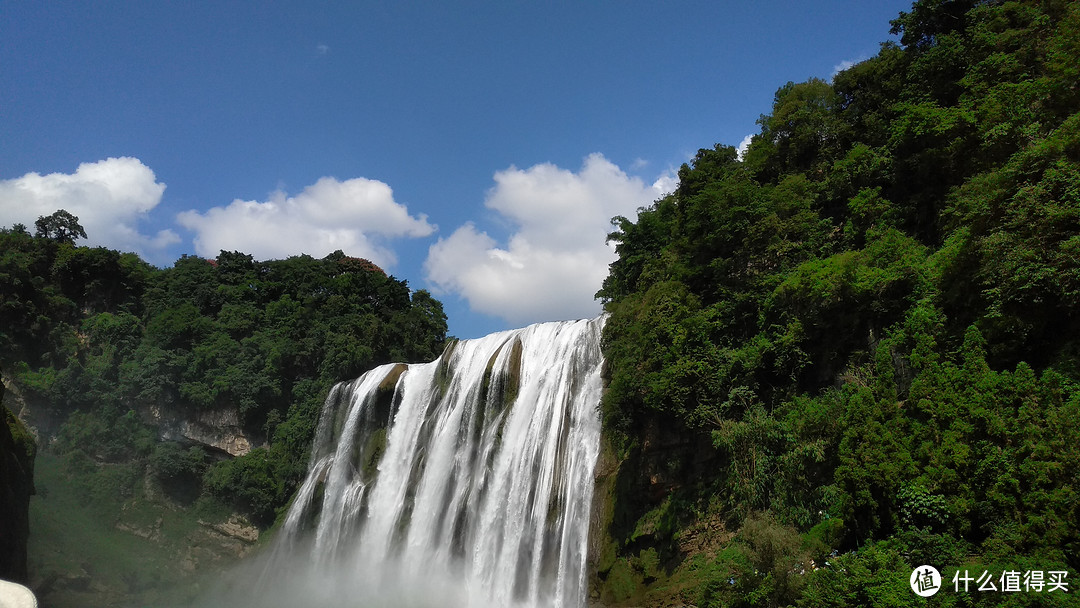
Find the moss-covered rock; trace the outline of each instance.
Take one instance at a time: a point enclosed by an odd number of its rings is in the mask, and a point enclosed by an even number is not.
[[[359,465],[362,475],[363,480],[367,483],[373,482],[377,473],[379,464],[386,449],[387,430],[381,427],[373,430],[365,441],[359,454]]]
[[[376,424],[383,425],[387,424],[393,412],[393,400],[396,393],[397,385],[400,378],[408,369],[408,365],[400,363],[394,365],[377,387],[375,398],[375,409],[373,415],[374,420]]]
[[[438,391],[437,397],[441,399],[449,388],[452,377],[449,364],[452,358],[454,349],[458,346],[459,341],[455,339],[450,339],[447,342],[442,353],[439,358],[435,374],[435,380]]]

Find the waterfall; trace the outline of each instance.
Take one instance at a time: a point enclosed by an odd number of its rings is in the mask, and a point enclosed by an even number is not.
[[[305,593],[322,594],[329,606],[347,592],[353,605],[580,607],[585,605],[587,544],[594,472],[600,433],[598,407],[601,389],[600,319],[545,323],[450,344],[436,362],[383,365],[331,390],[319,420],[308,471],[279,532],[268,575],[280,585],[300,571],[320,578]]]

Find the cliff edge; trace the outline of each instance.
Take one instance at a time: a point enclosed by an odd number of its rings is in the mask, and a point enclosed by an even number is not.
[[[22,582],[27,581],[27,543],[29,535],[29,508],[30,496],[34,493],[33,478],[33,468],[36,446],[34,439],[18,418],[5,407],[0,405],[3,421],[0,425],[0,578]],[[0,382],[0,402],[4,394],[4,386]]]

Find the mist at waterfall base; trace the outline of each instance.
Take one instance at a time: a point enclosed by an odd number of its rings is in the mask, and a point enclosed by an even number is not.
[[[599,445],[600,343],[601,319],[546,323],[451,344],[436,362],[384,365],[333,389],[320,416],[308,472],[270,549],[229,576],[203,605],[341,607],[584,607],[587,593],[586,564],[594,469]]]

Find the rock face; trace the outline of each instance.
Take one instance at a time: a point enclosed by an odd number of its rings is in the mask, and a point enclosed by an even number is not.
[[[201,444],[236,457],[248,453],[253,447],[241,426],[237,410],[232,408],[221,408],[208,410],[165,412],[154,406],[150,413],[152,422],[159,426],[162,438],[167,440]]]
[[[626,595],[620,596],[619,586],[635,584],[632,578],[622,579],[613,569],[620,555],[636,555],[639,551],[656,547],[656,522],[644,521],[641,517],[661,504],[665,497],[684,485],[706,477],[706,472],[718,466],[717,453],[708,435],[691,432],[658,415],[645,416],[641,428],[635,431],[636,443],[619,454],[609,435],[604,436],[596,467],[589,542],[590,605],[625,604]],[[707,554],[729,537],[720,521],[705,521],[685,529],[675,549],[685,555],[691,552]]]
[[[34,492],[33,479],[33,468],[36,444],[24,425],[4,406],[0,404],[0,578],[23,582],[27,581],[27,542],[29,535],[29,501]],[[0,402],[5,391],[0,382]]]
[[[144,423],[157,427],[161,440],[200,445],[233,457],[242,456],[256,446],[250,434],[243,428],[237,408],[228,406],[209,409],[200,409],[175,403],[166,409],[157,404],[136,403],[131,405]],[[7,381],[7,406],[30,428],[32,433],[45,446],[57,432],[64,420],[63,416],[56,418],[43,403],[28,400],[11,378],[0,374],[0,380]]]

